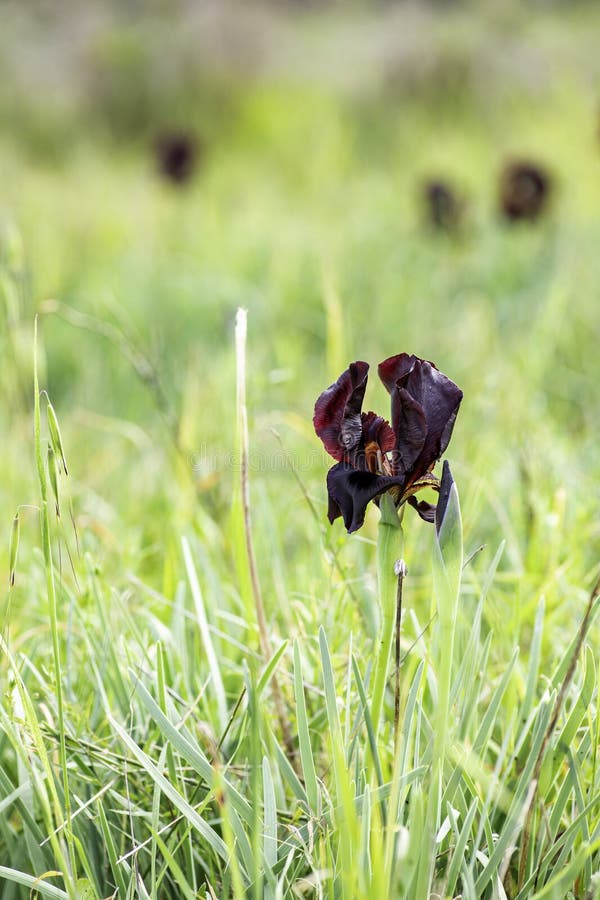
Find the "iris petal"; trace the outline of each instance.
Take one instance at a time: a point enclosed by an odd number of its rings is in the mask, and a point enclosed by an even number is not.
[[[447,448],[463,394],[459,388],[430,362],[407,354],[401,354],[383,361],[379,367],[379,375],[392,397],[392,427],[396,434],[396,469],[399,474],[405,473],[409,484],[430,470]]]
[[[397,387],[392,397],[392,418],[393,426],[396,436],[396,446],[394,456],[394,470],[398,475],[408,476],[413,470],[415,463],[422,451],[428,434],[428,423],[423,408],[409,393],[406,389]]]
[[[328,495],[328,510],[327,514],[329,522],[332,524],[337,518],[341,516],[341,511],[338,504],[332,497],[330,493]]]
[[[442,455],[448,446],[458,411],[463,395],[461,390],[448,378],[440,372],[430,363],[423,361],[416,365],[407,380],[406,388],[422,406],[428,425],[427,435],[421,452],[415,461],[411,474],[411,480],[418,478],[430,469]]]
[[[432,523],[435,521],[436,505],[432,504],[427,501],[417,501],[415,496],[411,496],[407,501],[417,512],[422,519],[427,522]]]
[[[403,479],[399,477],[377,475],[368,471],[356,469],[344,462],[340,462],[329,470],[327,477],[327,484],[331,511],[333,503],[340,510],[347,531],[351,533],[359,529],[364,521],[366,508],[369,502],[386,491],[396,487],[402,487]]]
[[[376,443],[383,453],[394,450],[395,446],[395,435],[387,420],[371,411],[361,415],[362,433],[362,441],[365,446],[370,443]]]
[[[361,360],[351,364],[334,383],[320,395],[316,402],[313,421],[316,433],[321,439],[328,453],[340,462],[346,454],[359,444],[362,434],[361,409],[367,383],[369,365]]]
[[[378,373],[381,380],[390,394],[393,394],[399,381],[403,381],[408,375],[419,358],[411,354],[402,353],[384,360],[378,367]]]

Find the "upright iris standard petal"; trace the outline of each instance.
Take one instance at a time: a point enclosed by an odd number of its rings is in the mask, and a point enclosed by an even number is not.
[[[313,422],[316,433],[321,439],[328,453],[340,462],[346,454],[358,446],[362,435],[361,410],[367,383],[369,365],[361,360],[350,364],[347,370],[327,389],[318,398],[315,407]]]
[[[414,465],[411,475],[411,482],[431,469],[445,451],[449,443],[463,393],[454,383],[429,362],[419,360],[408,379],[405,389],[411,393],[414,385],[416,399],[421,403],[427,423],[428,430],[422,450]]]
[[[381,380],[390,394],[393,394],[399,382],[403,383],[412,370],[418,358],[410,354],[402,353],[388,358],[378,365],[378,373]]]
[[[394,469],[396,473],[407,476],[413,471],[415,464],[423,449],[428,433],[428,425],[424,409],[411,395],[405,388],[397,387],[392,395],[392,421],[396,439],[394,457]]]
[[[351,533],[359,529],[364,521],[366,509],[369,502],[390,489],[402,487],[403,479],[398,477],[379,475],[365,470],[357,469],[347,463],[341,462],[329,469],[327,477],[327,484],[329,496],[329,518],[332,523],[341,513],[347,531]],[[332,515],[332,509],[337,511]]]
[[[447,448],[463,394],[459,388],[430,362],[403,353],[384,361],[379,367],[379,375],[392,397],[392,426],[396,435],[395,471],[406,474],[409,484],[431,469]]]

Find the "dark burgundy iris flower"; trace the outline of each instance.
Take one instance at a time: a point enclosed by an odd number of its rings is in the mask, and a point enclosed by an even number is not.
[[[440,180],[432,180],[425,183],[423,187],[423,199],[428,224],[437,231],[456,232],[462,223],[464,211],[464,201],[448,183]]]
[[[358,530],[364,522],[366,507],[370,501],[378,502],[382,494],[389,492],[397,508],[408,501],[426,521],[434,522],[435,506],[425,501],[418,502],[414,494],[427,487],[439,490],[439,480],[431,471],[447,448],[463,394],[461,390],[432,363],[404,353],[385,360],[378,367],[379,376],[391,396],[391,423],[372,412],[362,412],[362,406],[367,384],[369,365],[362,361],[351,363],[334,384],[320,395],[315,405],[314,426],[327,451],[338,462],[328,471],[327,482],[329,498],[328,519],[332,522],[341,515],[349,533]]]
[[[177,184],[183,184],[191,178],[195,166],[197,154],[197,142],[192,135],[184,132],[164,132],[158,139],[156,143],[156,153],[159,170],[164,177]]]
[[[505,166],[500,179],[500,204],[505,217],[512,221],[523,220],[533,220],[539,217],[544,211],[548,203],[551,187],[551,180],[549,174],[540,166],[530,162],[510,162]]]

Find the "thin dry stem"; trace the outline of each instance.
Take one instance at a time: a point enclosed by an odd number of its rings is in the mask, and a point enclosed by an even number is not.
[[[400,684],[401,650],[400,640],[401,634],[402,602],[403,582],[407,574],[407,569],[404,560],[398,560],[395,569],[398,578],[397,587],[396,612],[395,637],[395,692],[394,715],[394,756],[398,751],[399,728],[400,722]]]
[[[256,613],[261,652],[266,662],[271,658],[272,652],[264,606],[256,562],[252,535],[249,481],[248,470],[249,444],[246,399],[246,353],[247,311],[241,308],[237,311],[235,331],[237,369],[237,405],[239,420],[240,442],[240,451],[241,495],[246,553]],[[291,762],[296,769],[297,764],[295,750],[287,717],[283,697],[276,674],[274,672],[271,679],[273,696],[285,747]]]

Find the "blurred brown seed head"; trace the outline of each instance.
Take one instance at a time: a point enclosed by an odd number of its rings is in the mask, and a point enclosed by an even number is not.
[[[551,180],[547,171],[532,162],[517,161],[506,164],[500,178],[500,204],[503,214],[511,221],[536,219],[544,212],[548,204],[551,185]]]
[[[464,211],[464,202],[450,185],[440,180],[430,180],[423,185],[423,198],[426,218],[429,225],[437,230],[451,232],[458,230],[462,222]]]
[[[189,134],[182,132],[165,132],[156,140],[156,156],[159,170],[163,177],[177,184],[182,184],[188,181],[193,174],[197,159],[197,141]]]

